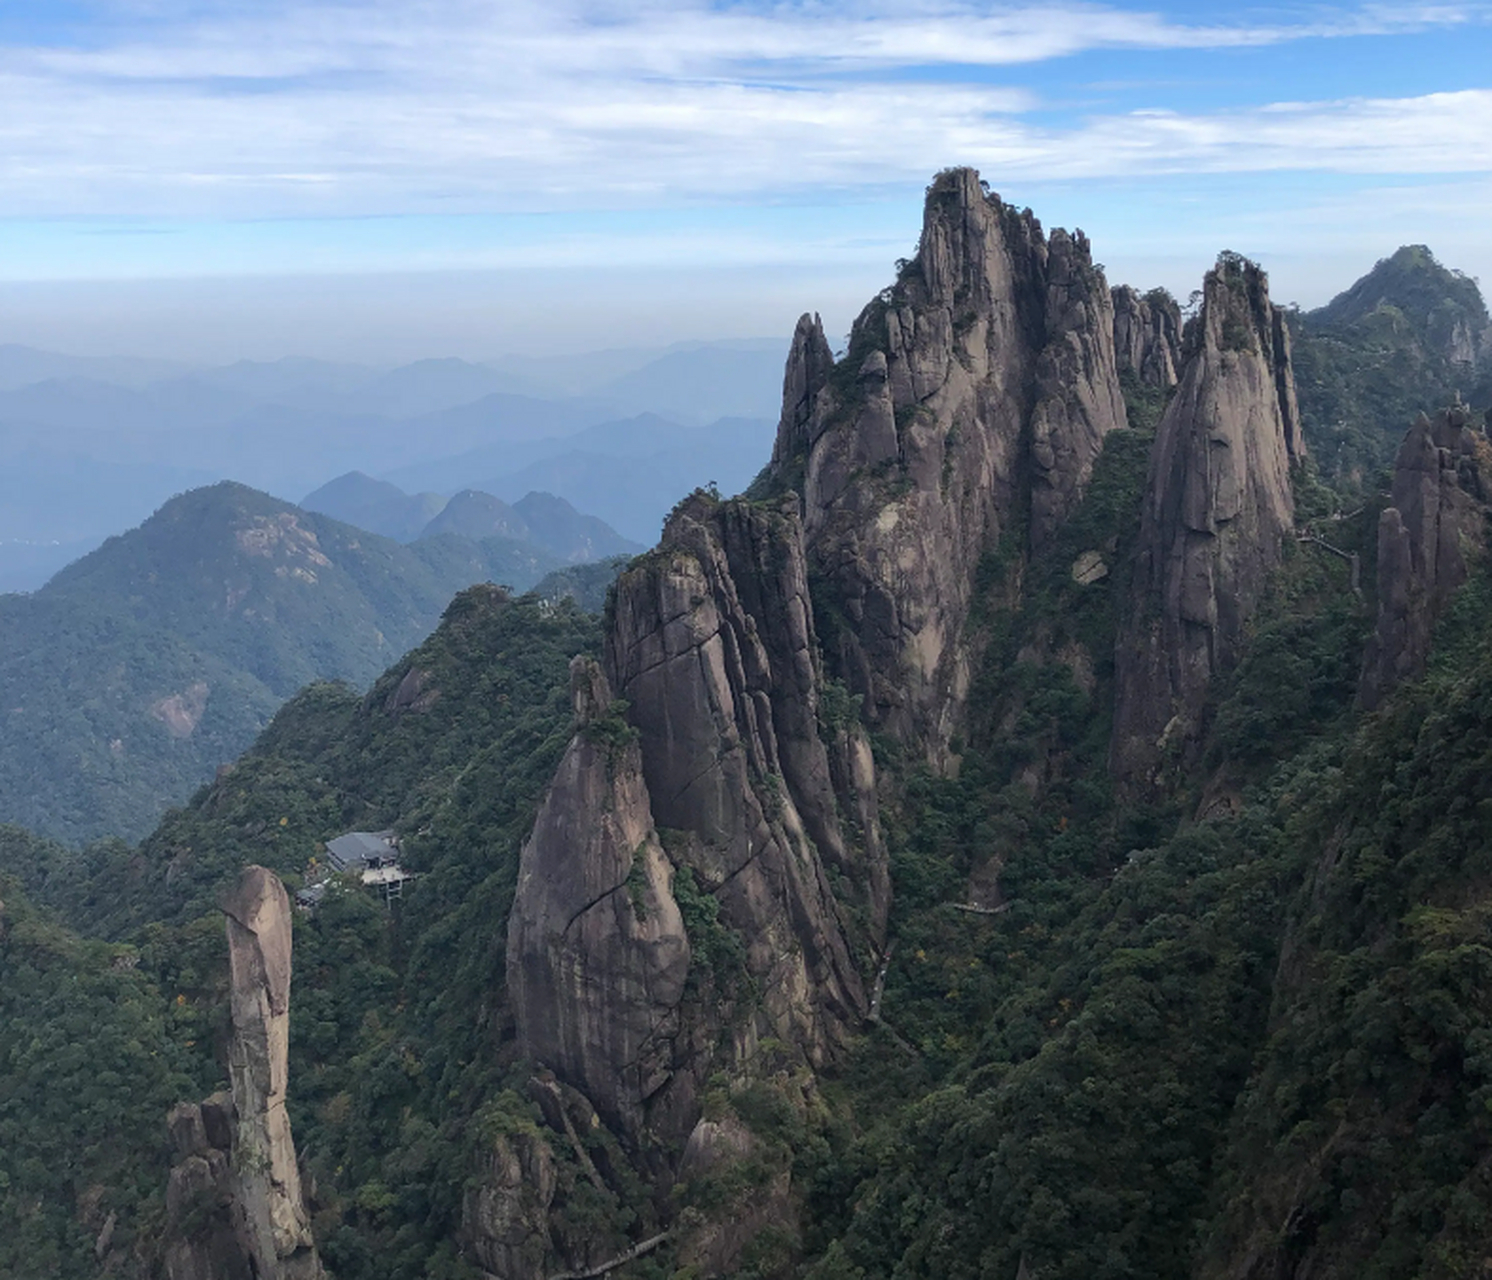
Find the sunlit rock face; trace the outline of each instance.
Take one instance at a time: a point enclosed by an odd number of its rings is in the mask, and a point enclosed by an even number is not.
[[[864,981],[852,957],[846,909],[853,905],[870,942],[879,940],[889,900],[869,742],[853,717],[830,720],[821,712],[822,681],[796,504],[721,502],[701,493],[683,502],[667,524],[660,546],[620,576],[610,611],[604,668],[579,660],[573,671],[577,727],[524,852],[508,936],[508,980],[521,1052],[582,1092],[637,1145],[683,1143],[699,1118],[698,1091],[712,1072],[749,1058],[759,1040],[770,1037],[819,1066],[839,1052],[867,1011]],[[700,961],[682,920],[674,879],[685,871],[719,926],[738,940],[748,1000],[734,990],[713,1007],[688,1000],[689,966]]]
[[[600,1112],[628,1134],[641,1135],[647,1109],[673,1077],[681,1022],[680,1006],[690,959],[689,943],[670,886],[672,871],[656,834],[638,744],[615,715],[609,685],[595,661],[577,658],[571,668],[576,729],[523,852],[508,938],[508,988],[525,1056],[545,1065],[584,1092]]]
[[[323,1275],[302,1193],[297,1158],[286,1109],[291,963],[291,906],[279,878],[263,867],[249,866],[223,901],[229,951],[232,1036],[229,1045],[230,1091],[174,1109],[168,1121],[177,1155],[168,1190],[164,1258],[169,1280],[316,1280]]]

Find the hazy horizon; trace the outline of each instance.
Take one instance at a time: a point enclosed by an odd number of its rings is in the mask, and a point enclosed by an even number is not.
[[[833,341],[840,343],[860,309],[894,277],[889,262],[809,272],[759,267],[671,274],[572,268],[559,272],[501,270],[115,280],[0,281],[0,342],[75,356],[175,360],[196,366],[298,357],[391,367],[424,359],[455,358],[484,363],[618,350],[657,350],[690,343],[780,342],[785,355],[795,321],[804,311],[820,312]],[[1372,254],[1254,255],[1270,272],[1272,296],[1307,309],[1323,305],[1404,243],[1426,243],[1423,237],[1394,240]],[[1210,254],[1174,260],[1136,259],[1136,270],[1124,272],[1122,260],[1105,264],[1110,285],[1163,286],[1184,301],[1226,243]],[[1443,264],[1478,279],[1480,273],[1428,242]],[[915,230],[904,257],[915,248]]]
[[[882,0],[870,6],[580,0],[483,7],[447,0],[417,7],[321,0],[157,0],[147,7],[121,0],[14,0],[0,19],[0,77],[15,108],[0,124],[0,340],[83,354],[126,354],[222,362],[294,355],[387,362],[451,355],[477,359],[748,336],[789,336],[798,314],[814,309],[837,336],[915,248],[923,187],[941,167],[972,164],[1007,201],[1032,207],[1047,225],[1084,228],[1112,280],[1189,294],[1220,249],[1239,250],[1267,267],[1277,300],[1318,306],[1403,243],[1427,243],[1448,266],[1492,278],[1492,87],[1486,55],[1490,11],[1482,3],[1286,6],[1116,2],[994,6],[951,0]]]

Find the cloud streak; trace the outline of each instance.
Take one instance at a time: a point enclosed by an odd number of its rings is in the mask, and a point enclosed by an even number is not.
[[[1485,9],[1439,5],[1351,9],[1295,25],[1204,25],[1094,4],[984,8],[890,4],[852,19],[823,6],[711,7],[691,3],[619,8],[429,0],[424,3],[216,5],[204,12],[167,5],[113,5],[85,43],[0,47],[0,201],[11,214],[173,214],[259,216],[533,209],[781,197],[809,188],[870,188],[922,178],[945,162],[976,162],[998,181],[1147,174],[1315,169],[1346,173],[1460,173],[1492,170],[1492,90],[1281,104],[1208,112],[1155,111],[1056,118],[1030,89],[989,83],[998,70],[1100,49],[1226,49],[1485,22]]]

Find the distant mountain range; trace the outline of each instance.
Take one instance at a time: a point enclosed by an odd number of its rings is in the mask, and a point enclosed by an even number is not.
[[[425,360],[388,370],[303,359],[196,369],[165,361],[83,358],[0,345],[0,590],[33,590],[72,557],[138,521],[176,492],[228,477],[280,495],[301,493],[351,469],[444,496],[475,486],[512,504],[533,489],[547,490],[605,519],[627,538],[649,542],[674,500],[710,479],[731,490],[745,487],[766,455],[780,395],[781,343],[692,344],[664,351],[608,352],[488,365],[453,359]],[[646,464],[617,467],[595,458],[622,458]]]
[[[569,502],[552,494],[531,491],[512,505],[487,492],[466,488],[448,499],[437,493],[408,494],[390,483],[353,471],[308,494],[299,505],[404,543],[451,534],[474,540],[506,538],[536,546],[566,564],[578,564],[643,551],[643,545],[623,538],[606,522],[578,511]]]
[[[234,483],[223,483],[175,497],[141,525],[72,564],[33,594],[0,597],[0,822],[15,822],[71,843],[111,834],[134,839],[248,745],[284,700],[310,681],[335,679],[362,686],[431,631],[454,594],[474,582],[493,581],[557,598],[568,594],[595,608],[616,565],[572,567],[588,538],[608,548],[629,546],[602,523],[547,495],[532,495],[511,510],[524,537],[506,536],[472,520],[403,544]]]

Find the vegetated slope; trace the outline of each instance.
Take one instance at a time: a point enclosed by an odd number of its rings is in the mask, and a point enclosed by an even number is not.
[[[314,679],[342,679],[361,685],[429,631],[453,593],[471,582],[495,578],[527,587],[557,563],[523,544],[438,537],[411,549],[298,509],[241,486],[223,484],[174,498],[146,523],[65,569],[34,595],[0,597],[6,644],[0,662],[0,817],[68,841],[144,835],[163,812],[245,748],[283,700]]]
[[[14,833],[0,837],[0,873],[19,877],[74,926],[105,937],[137,941],[138,970],[128,976],[159,992],[138,1033],[165,1016],[178,1073],[139,1094],[129,1121],[160,1136],[171,1087],[195,1097],[211,1085],[226,966],[217,896],[247,862],[281,872],[293,888],[326,841],[346,830],[397,826],[404,834],[404,862],[422,875],[397,918],[355,886],[335,885],[314,916],[297,920],[292,1008],[293,1120],[298,1146],[315,1169],[318,1241],[329,1264],[345,1275],[474,1275],[455,1263],[465,1180],[504,1121],[506,1075],[492,1055],[502,1033],[504,936],[522,839],[571,730],[567,668],[573,655],[597,648],[598,620],[566,601],[556,606],[477,586],[456,597],[433,636],[393,667],[363,698],[338,684],[315,684],[284,706],[250,752],[163,824],[136,852],[118,843],[96,845],[83,856]],[[76,1208],[89,1181],[113,1167],[98,1151],[70,1150],[70,1178],[27,1164],[13,1177],[8,1204],[40,1202],[47,1229],[59,1239],[58,1265],[30,1269],[22,1258],[7,1276],[92,1276],[95,1231]],[[169,1158],[163,1146],[133,1141],[117,1159],[133,1160],[132,1178],[111,1191],[104,1209],[117,1212],[120,1246],[99,1254],[117,1274],[152,1275],[161,1241],[142,1239],[158,1214]],[[20,1151],[71,1132],[50,1112],[21,1110],[12,1117]],[[601,1203],[572,1156],[557,1171],[595,1221],[626,1218],[618,1205]],[[0,1100],[19,1092],[31,1064],[0,1055]],[[112,1023],[95,1040],[73,1027],[80,1046],[106,1046]]]
[[[939,749],[858,692],[847,628],[883,626],[887,602],[826,586],[822,549],[856,549],[854,519],[884,537],[972,482],[956,469],[1000,437],[1030,445],[1021,419],[899,417],[890,399],[906,349],[875,360],[881,332],[982,343],[988,316],[914,296],[868,311],[852,361],[822,366],[810,317],[790,370],[781,455],[823,503],[803,521],[785,492],[748,503],[697,493],[675,510],[665,544],[630,570],[601,627],[570,606],[477,589],[456,600],[435,636],[359,697],[318,684],[287,705],[251,752],[141,846],[16,856],[37,897],[91,933],[140,941],[142,969],[189,1027],[213,1025],[213,893],[249,860],[293,876],[331,833],[394,824],[421,878],[393,913],[347,884],[297,924],[290,1094],[298,1140],[315,1182],[317,1243],[342,1275],[535,1277],[596,1270],[636,1249],[620,1276],[1145,1278],[1479,1275],[1485,1251],[1487,965],[1485,780],[1492,665],[1484,536],[1487,443],[1468,414],[1423,425],[1401,454],[1394,513],[1321,482],[1306,463],[1240,478],[1201,449],[1156,452],[1151,433],[1192,441],[1290,433],[1288,350],[1258,269],[1226,255],[1180,348],[1182,391],[1133,385],[1038,541],[1020,501],[979,549],[959,604],[958,677],[931,690],[951,712],[934,724]],[[521,845],[552,776],[545,835],[561,853],[630,828],[650,787],[656,811],[719,824],[716,843],[659,818],[633,846],[631,870],[559,931],[560,968],[599,985],[555,1020],[647,1006],[650,946],[687,940],[682,1072],[716,1054],[682,1151],[614,1124],[555,1062],[527,1062],[506,968]],[[1263,573],[1180,736],[1160,733],[1164,767],[1115,785],[1110,769],[1116,683],[1162,628],[1119,642],[1126,622],[1179,607],[1135,568],[1142,542],[1160,559],[1199,545],[1190,622],[1217,627],[1209,523],[1227,523],[1243,481],[1268,485],[1295,525],[1255,535]],[[837,1004],[846,1043],[760,1034],[782,991],[764,982],[808,953],[738,931],[714,860],[781,842],[806,813],[818,835],[754,909],[804,903],[801,869],[824,857],[809,942],[824,952],[842,926],[868,999]],[[1393,642],[1394,600],[1437,597],[1391,576],[1445,564],[1450,534],[1469,576],[1450,598],[1423,681],[1400,683],[1369,717],[1356,704],[1366,635]],[[976,266],[1038,241],[1035,226],[954,172],[932,188],[921,281],[989,281],[947,252],[946,231],[984,219]],[[866,841],[878,824],[890,862],[892,909],[880,936],[869,861],[826,860],[836,830]],[[843,750],[872,716],[877,811],[844,804]],[[580,664],[574,736],[565,659],[600,651],[639,702],[601,707],[596,667]],[[873,471],[840,470],[862,414],[885,450]],[[823,433],[791,412],[817,379],[834,397]],[[911,362],[947,375],[952,404],[972,404],[965,360]],[[671,1083],[630,1071],[616,1082],[651,1102]],[[1032,473],[1017,453],[1003,457],[1014,493],[1032,496]],[[41,1192],[56,1222],[75,1221],[68,1187]],[[598,1016],[587,1054],[633,1033]],[[891,672],[930,644],[867,653]],[[851,482],[865,504],[837,512],[830,489]],[[803,563],[823,654],[795,589]],[[1101,276],[1082,262],[1083,295],[1087,326]],[[941,446],[952,460],[906,473],[907,460]],[[562,857],[530,872],[553,879],[572,870]],[[688,1097],[659,1124],[691,1124]]]
[[[1379,469],[1390,464],[1402,433],[1416,414],[1449,403],[1459,393],[1481,410],[1492,404],[1492,322],[1475,280],[1442,265],[1425,245],[1403,246],[1326,306],[1292,317],[1301,412],[1313,452],[1322,470],[1364,490],[1373,488]]]
[[[165,1201],[159,1175],[163,1111],[204,1079],[175,1004],[138,965],[140,953],[135,947],[82,940],[29,901],[6,866],[36,867],[62,854],[12,828],[0,827],[0,1053],[0,1274],[23,1278],[96,1276],[101,1254],[132,1260],[158,1231]]]

